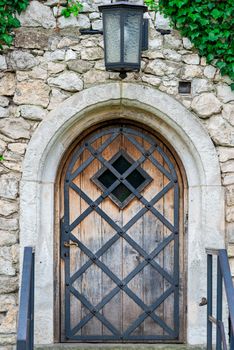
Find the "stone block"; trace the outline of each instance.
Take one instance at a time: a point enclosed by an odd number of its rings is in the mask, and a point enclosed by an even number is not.
[[[212,138],[212,139],[216,145],[227,146],[234,146],[234,128],[229,125],[220,115],[212,117],[211,117],[207,125],[208,132],[209,132]]]
[[[9,116],[9,109],[5,108],[4,108],[0,106],[0,119],[3,118],[5,118]]]
[[[65,58],[65,52],[66,54],[65,50],[58,49],[52,52],[46,52],[44,56],[45,59],[49,61],[63,61]]]
[[[26,143],[9,143],[8,145],[8,149],[13,152],[20,155],[23,155],[25,152],[27,145]]]
[[[217,70],[214,66],[210,65],[209,65],[205,67],[204,70],[204,74],[207,78],[212,79],[214,78]]]
[[[16,334],[0,334],[0,343],[2,346],[2,348],[0,347],[1,350],[15,350],[16,336]]]
[[[61,72],[65,70],[66,66],[65,64],[61,63],[48,62],[48,70],[49,74],[56,74]],[[70,63],[69,61],[68,63]]]
[[[19,287],[19,282],[18,277],[14,277],[0,276],[0,294],[10,293],[17,292]]]
[[[65,57],[65,61],[75,60],[77,57],[77,53],[74,51],[70,49],[66,51]]]
[[[195,78],[193,79],[192,80],[191,86],[192,90],[192,94],[194,95],[199,94],[203,92],[205,92],[212,91],[213,87],[212,83],[207,80],[208,79]]]
[[[16,212],[17,212],[18,206],[16,202],[11,202],[7,200],[1,199],[0,200],[0,215],[3,216],[8,216]]]
[[[103,21],[101,20],[94,20],[92,23],[92,29],[95,30],[101,30],[99,31],[103,30]]]
[[[18,239],[18,235],[14,232],[4,231],[0,231],[0,246],[6,246],[11,245],[17,243]],[[0,284],[1,282],[1,277],[0,279]],[[0,289],[1,291],[1,287]]]
[[[217,150],[219,157],[220,162],[225,162],[229,160],[234,159],[234,147],[217,147]],[[234,172],[234,169],[233,170]]]
[[[193,48],[193,44],[192,43],[188,38],[184,37],[182,38],[183,46],[186,50],[191,50],[189,49]]]
[[[229,160],[223,163],[221,163],[221,169],[222,173],[229,173],[233,171],[234,171],[234,160],[232,159],[230,160]]]
[[[226,221],[229,222],[234,222],[234,206],[232,207],[227,207],[226,212]]]
[[[163,54],[166,59],[178,62],[182,61],[181,60],[181,55],[176,52],[175,50],[169,49],[164,49],[163,52]]]
[[[226,195],[227,205],[230,206],[234,206],[234,185],[229,185],[231,186],[227,186],[225,190],[226,190]]]
[[[0,95],[10,96],[14,95],[16,86],[16,82],[15,75],[12,73],[6,73],[2,76],[0,76]]]
[[[165,62],[162,60],[154,60],[150,62],[149,62],[145,69],[145,72],[148,73],[158,76],[164,76],[164,74],[167,68]]]
[[[159,86],[161,82],[161,79],[157,77],[155,77],[149,74],[144,74],[142,77],[142,81],[146,83],[150,84],[154,86]]]
[[[20,48],[44,49],[48,49],[48,43],[49,39],[52,34],[51,30],[46,30],[42,28],[29,28],[23,27],[25,28],[20,28],[15,31],[15,47]]]
[[[181,48],[182,46],[182,40],[176,37],[175,35],[169,34],[170,35],[165,35],[164,38],[164,48],[174,49],[177,50]]]
[[[223,103],[227,103],[231,101],[234,101],[234,91],[232,91],[230,86],[223,84],[217,86],[217,96]]]
[[[8,230],[13,231],[18,229],[19,228],[18,224],[18,220],[15,218],[11,219],[5,218],[0,217],[0,230]]]
[[[83,74],[84,83],[87,84],[92,84],[104,82],[109,78],[109,73],[105,71],[91,70]]]
[[[48,85],[41,81],[32,80],[30,81],[21,82],[17,84],[16,93],[14,97],[14,102],[19,105],[24,104],[38,105],[43,107],[47,107],[49,100],[50,87]]]
[[[212,114],[216,114],[220,112],[221,110],[221,105],[220,101],[216,98],[214,94],[210,93],[204,93],[200,95],[195,97],[192,102],[191,106],[194,111],[202,118],[206,118],[212,115]]]
[[[16,272],[16,270],[13,261],[12,251],[11,247],[10,247],[2,246],[4,247],[0,247],[0,274],[3,275],[11,276],[15,276]]]
[[[92,48],[86,48],[81,51],[81,59],[84,60],[91,60],[91,61],[100,59],[104,57],[104,51],[99,47],[94,47]]]
[[[79,38],[74,39],[73,37],[73,39],[66,37],[64,37],[58,42],[57,47],[59,49],[68,48],[74,45],[77,45],[79,42]]]
[[[10,177],[7,175],[2,175],[0,178],[0,197],[2,197],[8,199],[13,199],[17,198],[18,193],[19,189],[19,184],[18,180],[12,177]]]
[[[40,121],[45,118],[46,114],[46,110],[41,107],[37,106],[27,105],[22,105],[20,108],[21,116],[26,119]]]
[[[89,29],[90,27],[90,22],[89,17],[83,14],[79,14],[78,18],[74,16],[71,16],[67,18],[63,17],[64,16],[60,17],[59,16],[58,23],[59,28],[75,27],[79,27],[81,29]]]
[[[11,334],[16,332],[16,327],[17,315],[18,309],[16,305],[10,305],[8,309],[6,315],[2,321],[0,325],[0,333],[9,333]]]
[[[23,27],[42,27],[47,29],[48,28],[55,28],[56,26],[56,22],[52,11],[49,7],[44,5],[41,2],[34,0],[30,2],[28,7],[27,7],[26,11],[22,12],[20,16],[18,17]]]
[[[17,139],[24,138],[29,139],[30,137],[30,131],[29,133],[30,128],[30,124],[27,122],[22,118],[7,118],[3,120],[0,120],[0,132],[4,135],[13,139]]]
[[[34,67],[38,64],[38,60],[31,54],[30,53],[18,50],[11,52],[7,58],[8,60],[8,65],[14,70],[26,70],[30,69]]]
[[[1,96],[0,97],[0,106],[3,107],[7,107],[9,104],[9,99],[7,97]]]
[[[155,23],[155,27],[158,29],[162,29],[167,30],[171,29],[170,25],[169,18],[163,17],[165,16],[159,13],[161,12],[157,12],[156,15]]]
[[[0,55],[0,71],[8,69],[7,68],[6,57],[2,55]]]
[[[89,18],[93,20],[95,19],[99,19],[100,17],[100,13],[98,12],[93,12],[89,14]]]
[[[192,65],[198,65],[200,62],[200,58],[198,54],[186,54],[188,55],[183,55],[182,60],[184,62],[187,64]]]
[[[68,68],[71,70],[81,74],[84,73],[85,73],[90,70],[93,66],[93,63],[88,61],[80,60],[74,60],[72,61],[67,63]]]
[[[48,83],[53,86],[55,86],[64,90],[70,91],[72,92],[79,91],[83,89],[83,82],[79,75],[78,76],[75,72],[67,71],[63,73],[54,78],[50,78],[48,79]]]
[[[222,114],[223,118],[227,120],[233,127],[234,125],[234,104],[230,104],[231,103],[227,104],[224,104],[223,107]]]
[[[191,79],[196,77],[201,78],[203,74],[202,68],[200,66],[196,65],[184,65],[181,71],[181,78],[184,79]]]
[[[231,174],[227,173],[229,174],[224,174],[223,177],[223,185],[225,186],[229,185],[234,184],[234,174],[230,173]]]
[[[65,92],[55,88],[52,88],[51,94],[50,103],[48,107],[48,110],[51,110],[57,107],[59,103],[60,103],[67,99],[70,95],[69,93]]]

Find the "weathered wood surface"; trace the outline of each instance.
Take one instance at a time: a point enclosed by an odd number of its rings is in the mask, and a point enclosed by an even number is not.
[[[149,255],[171,232],[158,218],[148,210],[126,233]],[[94,210],[71,232],[94,254],[110,239],[116,234],[115,229]],[[128,328],[143,312],[142,308],[138,305],[122,290],[102,308],[101,313],[115,328],[120,333],[125,332]],[[144,261],[143,257],[122,237],[101,256],[100,260],[122,281],[140,262]],[[171,285],[150,263],[129,282],[128,286],[145,305],[149,306],[159,298]],[[116,285],[96,264],[92,264],[80,278],[72,284],[93,306],[97,306],[101,301]],[[99,206],[119,227],[124,227],[144,206],[136,197],[123,209],[120,209],[110,198],[106,198]],[[93,200],[97,199],[103,192],[90,180],[103,165],[96,158],[73,182]],[[141,192],[143,197],[149,201],[167,185],[169,181],[166,176],[153,165],[148,158],[141,167],[151,176],[152,182]],[[141,153],[138,148],[134,145],[123,135],[119,135],[101,154],[108,161],[120,150],[124,150],[135,160],[140,159]],[[149,316],[130,334],[130,337],[164,335],[168,333]],[[174,243],[172,240],[153,260],[172,277],[174,269]],[[158,142],[174,165],[177,173],[181,190],[180,204],[180,215],[181,219],[180,228],[180,266],[183,274],[183,218],[183,184],[178,165],[166,146],[162,142]],[[153,206],[173,225],[174,221],[174,192],[173,188]],[[111,331],[100,322],[96,317],[92,317],[90,321],[80,330],[75,334],[85,336],[112,336]],[[174,328],[174,295],[173,293],[156,309],[155,314],[163,320],[169,327]],[[69,193],[70,215],[70,224],[86,210],[89,205],[71,188]],[[89,312],[76,297],[71,296],[70,305],[71,328],[75,327]],[[70,272],[72,276],[88,259],[87,255],[82,252],[79,247],[71,246],[70,251]],[[89,151],[85,150],[76,161],[73,170],[77,169],[90,155]],[[150,145],[142,136],[135,136],[135,140],[146,150],[150,150]],[[152,156],[169,171],[162,157],[158,152],[154,151]],[[96,149],[100,147],[110,135],[100,137],[92,146]],[[61,285],[62,311],[64,308],[64,277],[61,275]],[[149,133],[140,129],[136,129],[143,135]],[[181,302],[183,305],[183,290],[181,286]],[[76,150],[85,142],[84,140],[76,146]],[[180,307],[181,318],[183,318],[183,306]],[[64,311],[62,315],[62,329],[64,322]],[[61,181],[61,193],[63,193],[63,181]],[[64,200],[61,194],[60,202]],[[63,214],[63,204],[60,210]]]

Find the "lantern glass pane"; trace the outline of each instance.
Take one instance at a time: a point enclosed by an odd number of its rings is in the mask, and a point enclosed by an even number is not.
[[[140,38],[142,26],[142,12],[138,12],[138,13],[129,11],[125,16],[124,31],[124,62],[129,63],[138,63],[140,58],[139,59],[140,51],[139,47],[140,43]]]
[[[107,63],[113,63],[120,62],[121,55],[120,42],[120,11],[115,11],[114,13],[112,12],[113,13],[108,12],[104,14],[104,18],[105,38],[105,45],[106,59]]]

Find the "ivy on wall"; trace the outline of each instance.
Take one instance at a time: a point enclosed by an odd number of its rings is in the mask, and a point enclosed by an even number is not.
[[[215,65],[219,68],[222,75],[227,75],[234,81],[234,0],[145,0],[145,3],[151,11],[159,11],[166,17],[170,18],[171,24],[174,28],[180,31],[181,35],[190,39],[196,49],[198,49],[200,55],[206,57],[207,63],[211,63]],[[234,82],[230,85],[234,91]]]
[[[82,9],[83,9],[83,4],[76,0],[67,0],[67,2],[66,6],[62,9],[61,14],[66,18],[71,16],[71,14],[72,14],[77,17]]]
[[[2,48],[2,44],[6,44],[10,46],[13,40],[12,29],[20,27],[20,23],[16,16],[17,12],[19,14],[26,9],[29,3],[29,0],[0,0],[0,48]]]
[[[2,49],[2,45],[5,44],[9,46],[12,44],[13,38],[13,29],[20,27],[20,21],[16,17],[17,14],[19,14],[26,9],[29,4],[30,0],[0,0],[0,49]],[[77,17],[84,6],[77,0],[67,0],[66,4],[62,9],[61,13],[64,17],[68,17],[72,14]],[[58,2],[58,7],[60,6],[60,2]]]

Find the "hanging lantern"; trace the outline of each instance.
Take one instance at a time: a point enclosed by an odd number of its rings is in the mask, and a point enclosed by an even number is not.
[[[147,8],[147,6],[131,4],[127,2],[117,2],[106,5],[99,6],[99,9],[102,14],[103,18],[104,49],[105,53],[105,64],[106,70],[111,71],[120,72],[121,79],[122,78],[126,77],[126,72],[135,71],[140,71],[143,30],[143,15]]]

